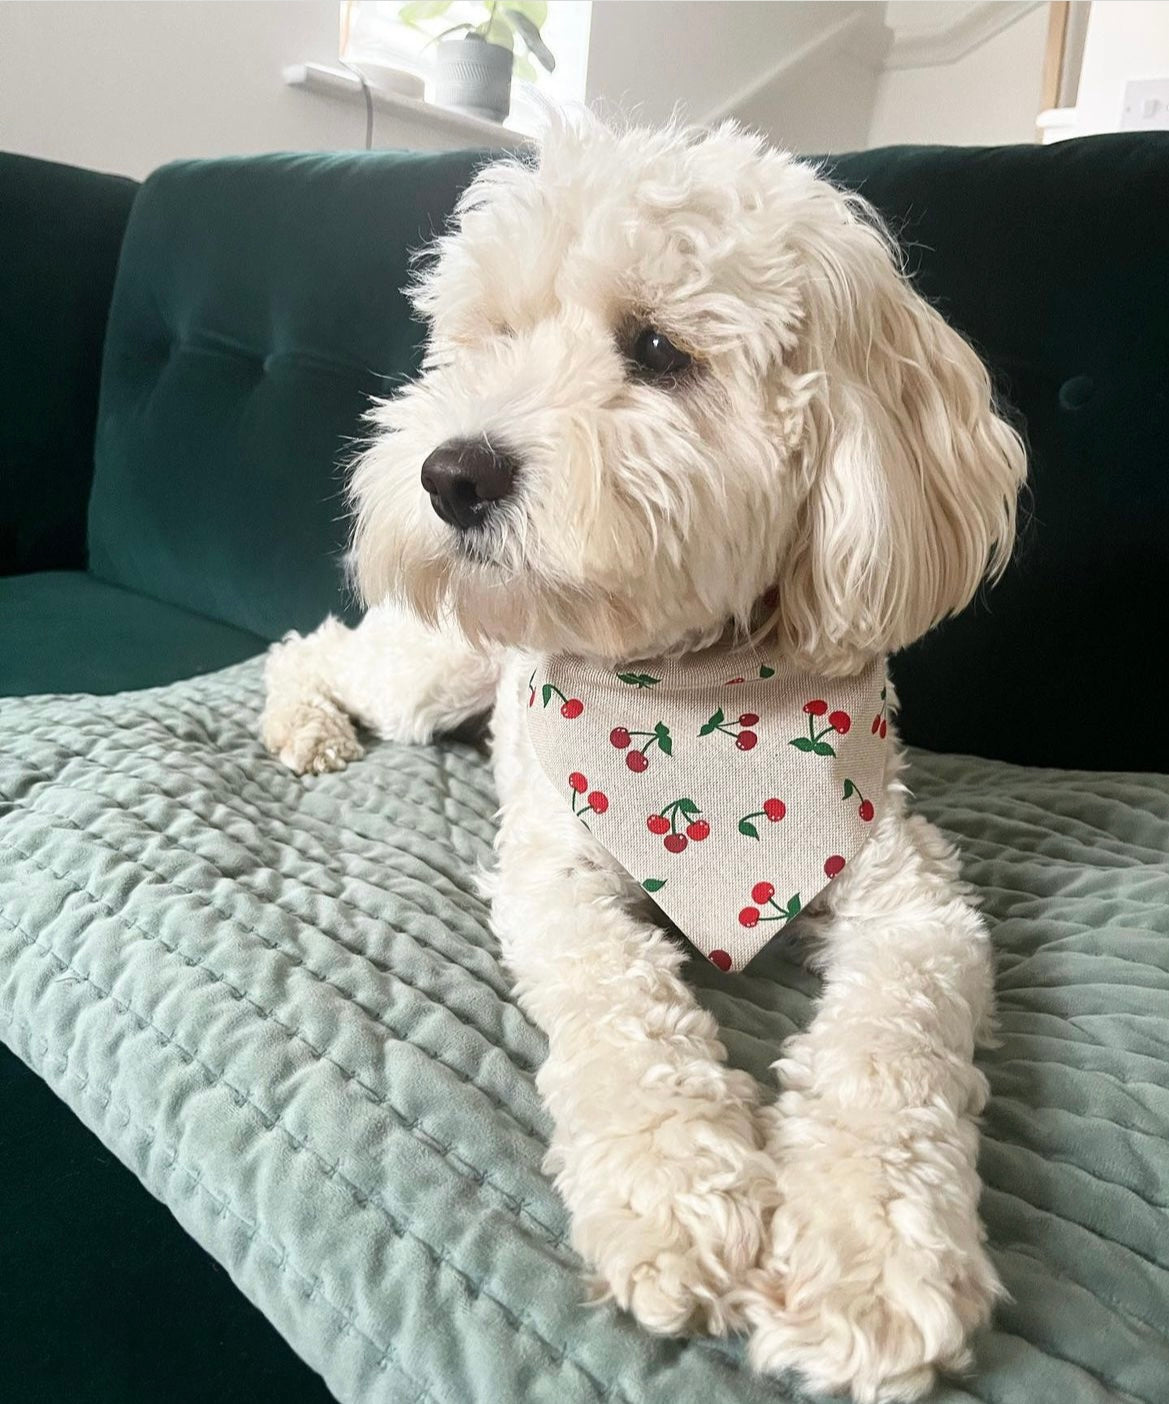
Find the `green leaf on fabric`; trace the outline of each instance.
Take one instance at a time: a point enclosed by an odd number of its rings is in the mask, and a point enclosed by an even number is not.
[[[722,709],[718,709],[703,725],[700,729],[699,736],[705,736],[716,730],[725,721],[725,716]]]
[[[648,878],[643,881],[642,885],[645,891],[649,893],[654,893],[661,890],[666,884],[666,880],[652,878]]]
[[[757,828],[747,819],[741,819],[738,824],[738,830],[740,834],[758,840],[759,836]]]
[[[619,672],[616,677],[625,684],[641,688],[649,688],[659,684],[660,678],[644,673]]]
[[[843,794],[842,799],[846,800],[854,794],[855,790],[855,786],[851,780],[846,779],[844,782]]]
[[[832,746],[825,742],[821,741],[814,743],[811,748],[816,755],[821,756],[835,756],[836,753]]]
[[[542,706],[547,707],[553,695],[553,687],[549,684],[544,684],[542,690]]]
[[[809,738],[805,737],[798,737],[791,740],[789,744],[801,751],[806,752],[811,752],[815,743]]]
[[[761,665],[759,672],[760,679],[769,679],[775,675],[775,669],[767,665]]]
[[[672,756],[672,739],[668,730],[665,726],[659,724],[659,729],[655,728],[659,749],[667,756]]]
[[[692,799],[684,798],[677,801],[677,808],[688,816],[694,816],[700,814],[701,810]]]
[[[793,917],[799,914],[802,909],[800,897],[797,892],[791,899],[786,909],[787,916]]]

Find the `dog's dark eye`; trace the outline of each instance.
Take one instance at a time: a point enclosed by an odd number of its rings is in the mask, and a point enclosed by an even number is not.
[[[692,356],[676,346],[662,333],[652,328],[644,328],[637,335],[631,349],[631,358],[636,365],[654,377],[678,376],[692,364]]]

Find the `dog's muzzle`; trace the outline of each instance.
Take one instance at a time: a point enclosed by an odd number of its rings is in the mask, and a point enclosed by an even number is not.
[[[468,531],[484,524],[492,508],[511,494],[518,466],[514,458],[497,450],[484,437],[476,440],[448,440],[428,455],[421,468],[421,485],[429,496],[434,511],[442,520],[459,531]]]

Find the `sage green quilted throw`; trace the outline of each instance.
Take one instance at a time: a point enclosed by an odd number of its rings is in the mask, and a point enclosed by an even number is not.
[[[651,1339],[613,1308],[585,1306],[564,1212],[539,1167],[549,1127],[532,1084],[544,1044],[512,999],[472,880],[490,856],[494,800],[485,758],[463,744],[405,750],[381,744],[346,774],[298,781],[266,756],[256,740],[260,665],[251,662],[193,682],[114,698],[64,697],[0,701],[0,1034],[174,1213],[344,1400],[448,1404],[758,1404],[797,1397],[791,1384],[753,1377],[737,1343]],[[976,1372],[939,1390],[937,1400],[1021,1404],[1169,1400],[1169,779],[1138,775],[1064,773],[919,754],[911,778],[922,808],[962,842],[967,874],[983,894],[998,948],[1002,1044],[982,1056],[993,1087],[982,1160],[993,1255],[1012,1296],[978,1345]],[[693,971],[737,1061],[763,1079],[785,1036],[808,1020],[816,983],[784,954],[766,955],[745,975],[725,976],[701,961]]]

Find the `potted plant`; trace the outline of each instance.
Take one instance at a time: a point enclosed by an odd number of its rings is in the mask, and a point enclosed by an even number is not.
[[[555,59],[541,38],[541,28],[547,17],[547,0],[486,0],[473,6],[460,5],[459,9],[479,11],[475,19],[464,20],[441,30],[435,37],[437,41],[435,76],[435,100],[438,104],[501,124],[509,113],[513,69],[523,77],[535,77],[528,54],[550,72],[555,69]],[[455,0],[413,0],[401,7],[398,17],[403,24],[426,31],[450,12]],[[527,54],[515,55],[517,38]]]

